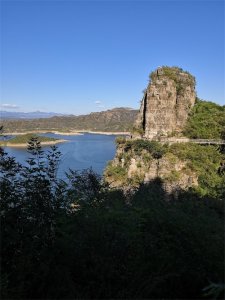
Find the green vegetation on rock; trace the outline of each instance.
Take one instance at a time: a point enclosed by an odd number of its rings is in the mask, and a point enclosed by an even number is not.
[[[161,72],[161,76],[164,76],[174,81],[176,85],[177,95],[182,94],[182,92],[186,86],[191,85],[195,85],[195,77],[192,75],[187,71],[185,71],[181,68],[175,66],[173,67],[163,66],[160,68]],[[156,79],[158,75],[156,70],[149,75],[149,76],[152,81]],[[165,85],[166,84],[166,80],[162,83]],[[185,77],[184,79],[184,75],[186,75]],[[181,74],[182,72],[183,76]]]
[[[225,174],[219,174],[218,170],[219,170],[221,164],[225,159],[225,155],[219,150],[217,146],[205,146],[196,144],[188,143],[180,143],[178,144],[172,144],[169,149],[169,151],[182,160],[187,162],[187,167],[198,175],[198,180],[199,186],[195,188],[202,195],[210,195],[216,198],[218,195],[220,189],[225,183]]]
[[[221,106],[216,104],[212,102],[204,101],[197,99],[196,103],[192,109],[183,132],[185,136],[195,139],[225,139],[225,106]]]
[[[113,177],[115,181],[123,182],[126,183],[127,177],[127,172],[125,168],[121,166],[116,166],[109,162],[107,168],[107,176],[112,177]]]
[[[140,162],[143,162],[142,168],[143,173],[147,173],[153,160],[159,163],[163,166],[168,162],[171,168],[177,163],[185,164],[178,177],[178,172],[172,169],[169,175],[164,176],[164,179],[170,182],[175,181],[184,174],[187,175],[195,174],[198,179],[198,186],[192,188],[198,192],[200,196],[208,195],[215,198],[222,197],[221,191],[225,183],[225,174],[220,174],[219,170],[225,159],[225,154],[216,146],[201,145],[190,143],[176,143],[171,145],[158,143],[159,142],[140,139],[134,140],[127,140],[124,138],[117,138],[117,151],[121,154],[116,158],[120,161],[112,162],[110,164],[110,174],[108,174],[108,166],[106,169],[105,174],[112,182],[115,177],[118,182],[118,170],[120,167],[121,159],[124,159],[123,175],[121,174],[122,179],[120,183],[130,185],[130,181],[127,177],[128,170],[131,163],[131,159],[135,159],[140,169]],[[143,182],[143,178],[140,177],[139,185]]]
[[[151,154],[153,158],[162,157],[166,150],[167,146],[168,145],[163,145],[156,141],[152,141],[141,139],[131,140],[133,139],[127,140],[125,139],[127,138],[117,138],[116,142],[118,146],[119,145],[121,144],[124,145],[124,151],[127,152],[130,150],[134,151],[135,154],[141,154],[143,150],[145,150]]]

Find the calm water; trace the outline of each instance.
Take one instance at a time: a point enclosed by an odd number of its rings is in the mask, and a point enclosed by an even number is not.
[[[115,142],[116,135],[110,135],[88,134],[72,136],[54,134],[50,133],[48,134],[42,134],[45,136],[68,140],[68,142],[57,144],[58,150],[62,153],[61,160],[59,167],[58,176],[62,178],[64,177],[64,173],[70,168],[74,170],[81,170],[86,169],[91,167],[96,173],[102,174],[103,171],[108,161],[114,159],[116,149]],[[14,156],[18,162],[25,163],[26,159],[30,156],[27,152],[25,148],[14,148],[6,147],[5,151],[9,153],[9,155]],[[49,150],[49,147],[45,146],[47,147],[43,147],[44,150]]]

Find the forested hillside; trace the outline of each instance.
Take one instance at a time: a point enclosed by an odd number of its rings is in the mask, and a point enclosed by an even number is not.
[[[116,108],[111,110],[93,113],[88,115],[72,116],[58,116],[50,118],[42,119],[24,120],[2,120],[0,124],[4,126],[4,132],[22,132],[40,130],[57,130],[65,132],[66,131],[86,130],[95,131],[130,131],[132,127],[137,114],[137,110],[122,108]]]

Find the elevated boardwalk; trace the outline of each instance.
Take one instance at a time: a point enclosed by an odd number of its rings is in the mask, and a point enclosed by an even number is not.
[[[191,139],[183,137],[184,138],[178,138],[174,137],[168,138],[164,137],[160,137],[158,138],[154,138],[150,140],[155,141],[157,141],[163,143],[167,143],[171,144],[176,143],[192,143],[206,145],[225,145],[225,140],[207,139]],[[147,139],[146,137],[142,137],[142,139]],[[139,136],[138,138],[140,138]]]
[[[207,145],[225,145],[225,140],[206,139],[198,139],[180,138],[163,138],[160,140],[158,141],[164,142],[168,142],[169,144],[176,143],[191,143]]]
[[[225,140],[215,140],[199,139],[191,139],[190,142],[200,144],[216,145],[225,145]]]

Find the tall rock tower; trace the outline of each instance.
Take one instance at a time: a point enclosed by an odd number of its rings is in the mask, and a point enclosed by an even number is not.
[[[162,136],[167,136],[172,133],[177,133],[181,132],[187,119],[189,111],[193,107],[196,98],[195,85],[195,78],[190,74],[177,67],[170,67],[164,66],[159,68],[150,74],[151,79],[149,84],[142,99],[141,106],[135,125],[138,132],[142,132],[143,136],[148,139],[156,138]]]

